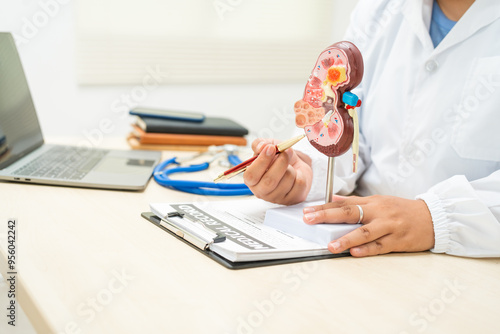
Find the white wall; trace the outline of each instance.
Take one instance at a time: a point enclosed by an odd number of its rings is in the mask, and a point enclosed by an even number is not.
[[[186,1],[168,0],[75,0],[78,19],[76,28],[77,40],[77,74],[79,83],[90,85],[136,84],[142,80],[144,68],[148,65],[161,66],[169,73],[164,79],[165,83],[179,84],[269,83],[301,81],[310,74],[312,59],[332,41],[332,31],[331,26],[335,3],[330,0],[211,0],[192,0]]]
[[[77,136],[82,140],[88,140],[88,134],[97,147],[102,144],[99,127],[103,119],[111,120],[111,129],[105,128],[104,138],[117,137],[125,138],[131,119],[122,112],[127,109],[125,101],[142,105],[200,111],[212,116],[228,116],[247,126],[252,134],[250,139],[256,136],[271,136],[284,139],[295,129],[293,110],[293,103],[302,97],[305,81],[279,84],[201,85],[162,85],[147,91],[138,86],[106,86],[82,87],[77,85],[75,71],[75,2],[70,0],[41,0],[37,1],[23,0],[16,1],[0,0],[0,31],[10,31],[24,38],[19,50],[45,137]],[[346,27],[350,12],[356,1],[345,1],[335,0],[337,11],[331,15],[335,26]],[[344,32],[336,28],[332,42],[341,39]],[[145,68],[144,77],[149,75]],[[315,60],[311,59],[311,67]]]

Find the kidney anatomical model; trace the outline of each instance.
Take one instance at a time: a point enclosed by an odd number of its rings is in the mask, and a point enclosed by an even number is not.
[[[357,47],[350,42],[342,41],[332,45],[321,53],[313,69],[305,88],[303,99],[296,102],[294,108],[296,116],[296,125],[305,130],[305,134],[312,145],[321,152],[329,157],[334,157],[344,154],[355,140],[353,147],[354,161],[354,170],[356,169],[357,149],[357,138],[358,128],[356,112],[354,108],[361,106],[361,101],[349,91],[353,89],[361,82],[364,68],[362,56]]]

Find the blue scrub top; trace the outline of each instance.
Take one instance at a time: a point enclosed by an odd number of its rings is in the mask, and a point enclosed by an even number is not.
[[[433,43],[434,47],[435,47],[440,43],[453,27],[456,23],[456,21],[453,21],[446,17],[446,16],[441,9],[438,4],[436,0],[434,0],[430,29],[429,33]]]

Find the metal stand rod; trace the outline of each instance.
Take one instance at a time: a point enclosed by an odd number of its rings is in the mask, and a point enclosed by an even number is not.
[[[332,202],[333,196],[333,192],[334,174],[334,170],[335,158],[333,157],[329,157],[328,160],[327,178],[326,187],[326,192],[325,203],[329,203]]]

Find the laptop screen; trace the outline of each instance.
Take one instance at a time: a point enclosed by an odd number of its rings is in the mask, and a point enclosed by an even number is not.
[[[0,33],[0,169],[4,168],[44,143],[40,127],[27,82],[16,47],[15,43],[10,33]]]

